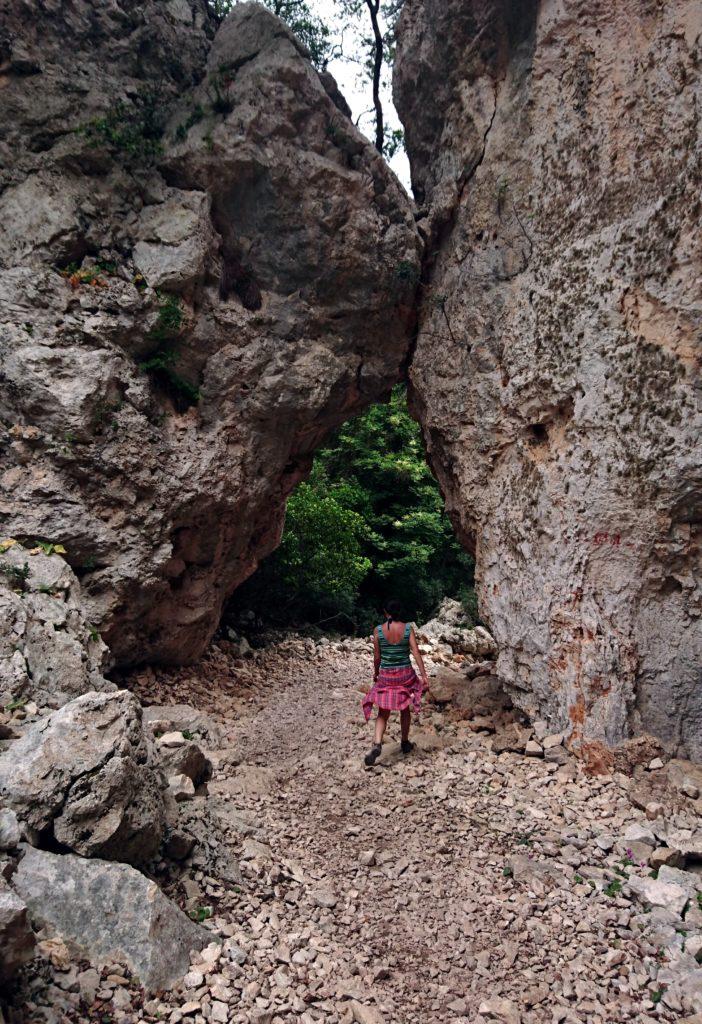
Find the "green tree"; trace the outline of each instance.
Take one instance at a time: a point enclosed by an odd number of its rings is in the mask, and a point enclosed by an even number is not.
[[[472,558],[458,545],[437,484],[426,462],[420,429],[407,410],[405,389],[399,386],[394,389],[389,403],[376,405],[342,427],[330,444],[319,453],[318,460],[330,492],[346,507],[360,513],[368,527],[363,547],[373,566],[360,591],[358,605],[368,614],[376,615],[383,600],[393,593],[405,603],[407,614],[420,619],[428,615],[445,595],[469,597],[468,591],[472,590],[474,566]]]
[[[460,597],[475,618],[474,560],[459,547],[444,508],[442,496],[425,460],[420,429],[407,410],[404,387],[395,388],[388,403],[376,405],[343,426],[317,455],[310,479],[290,497],[282,545],[232,598],[230,613],[234,618],[245,609],[285,626],[335,618],[335,625],[364,633],[377,621],[384,600],[393,595],[403,601],[408,618],[427,619],[444,595]]]
[[[286,527],[278,555],[278,574],[288,597],[288,603],[302,602],[309,608],[325,609],[329,607],[351,608],[361,583],[371,568],[371,562],[362,552],[361,539],[365,531],[365,523],[359,514],[342,503],[336,495],[326,493],[318,471],[309,483],[301,483],[289,500],[286,515]]]
[[[404,135],[400,129],[390,130],[386,124],[382,95],[391,75],[396,45],[396,28],[403,0],[336,0],[336,5],[343,21],[350,26],[358,26],[365,23],[368,27],[367,31],[361,30],[358,40],[360,51],[342,54],[346,59],[360,65],[364,77],[370,86],[373,108],[375,146],[380,153],[390,157],[404,145]]]

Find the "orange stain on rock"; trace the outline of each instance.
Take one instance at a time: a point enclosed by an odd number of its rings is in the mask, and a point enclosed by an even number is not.
[[[583,742],[576,753],[582,759],[584,772],[589,775],[607,775],[611,774],[614,763],[614,755],[612,751],[599,741],[595,741],[587,743]]]
[[[570,706],[569,711],[569,716],[574,725],[583,725],[585,718],[585,704],[582,695],[577,696],[576,703]]]

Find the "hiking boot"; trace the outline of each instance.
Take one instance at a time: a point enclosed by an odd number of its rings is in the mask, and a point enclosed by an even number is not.
[[[403,755],[409,754],[414,748],[415,744],[407,740],[401,740],[401,750]]]
[[[364,761],[365,765],[369,767],[374,766],[376,761],[382,752],[382,744],[377,744],[372,747],[370,752],[365,756]]]

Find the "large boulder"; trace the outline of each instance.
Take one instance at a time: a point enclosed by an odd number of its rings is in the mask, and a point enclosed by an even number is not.
[[[61,541],[80,577],[90,616],[120,663],[194,660],[217,627],[223,601],[279,540],[287,494],[310,469],[312,452],[331,429],[381,396],[401,377],[410,344],[421,248],[408,198],[377,152],[353,125],[330,75],[317,72],[289,28],[269,11],[253,3],[237,4],[219,28],[204,0],[98,5],[84,0],[38,12],[28,0],[20,0],[8,10],[1,44],[4,81],[0,96],[0,360],[3,376],[0,398],[0,511],[12,535]]]
[[[52,840],[81,854],[134,862],[148,859],[156,853],[163,833],[164,819],[162,779],[147,763],[147,744],[142,730],[140,705],[134,696],[125,690],[107,694],[91,693],[77,698],[33,725],[0,756],[0,802],[13,809],[31,840],[39,845]]]
[[[57,855],[28,847],[13,880],[14,888],[30,909],[33,919],[77,946],[95,963],[116,961],[125,964],[148,990],[158,990],[170,986],[188,970],[190,951],[205,946],[211,936],[195,924],[173,903],[166,898],[157,885],[132,867],[99,860],[88,861],[73,855]]]
[[[480,657],[494,657],[497,652],[496,642],[487,629],[481,626],[473,627],[470,619],[460,601],[445,597],[433,618],[420,626],[417,631],[419,640],[429,645],[448,644],[454,652]]]
[[[20,896],[9,888],[4,879],[0,875],[0,986],[4,986],[12,980],[18,969],[32,958],[36,942],[29,918],[27,906]]]
[[[157,741],[155,751],[160,766],[165,776],[184,775],[188,778],[197,786],[211,778],[212,772],[212,764],[197,744],[184,738],[181,733],[168,733]]]
[[[0,705],[6,706],[32,698],[39,706],[58,707],[74,697],[92,690],[112,691],[117,688],[102,675],[106,663],[107,649],[95,628],[87,621],[82,607],[80,585],[74,573],[60,554],[48,554],[39,546],[24,546],[9,538],[0,540]]]
[[[654,5],[644,0],[503,3],[499,0],[406,0],[400,20],[393,93],[405,127],[421,230],[427,242],[418,338],[410,370],[411,396],[453,523],[475,554],[480,609],[499,646],[498,672],[523,710],[557,730],[568,729],[574,747],[597,741],[615,745],[635,732],[648,731],[683,756],[702,759],[702,626],[699,563],[702,481],[699,398],[702,309],[698,286],[702,232],[699,214],[701,87],[698,14],[686,0]]]

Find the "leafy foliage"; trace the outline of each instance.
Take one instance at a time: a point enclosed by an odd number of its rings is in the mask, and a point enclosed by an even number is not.
[[[0,566],[0,571],[6,576],[8,581],[12,587],[23,592],[30,574],[29,564],[26,561],[23,566],[9,565],[4,565]]]
[[[362,554],[362,539],[366,524],[361,515],[346,506],[336,495],[327,493],[318,471],[311,482],[300,485],[288,503],[286,529],[277,558],[277,573],[286,597],[283,607],[294,611],[295,615],[313,616],[317,613],[333,614],[337,611],[352,612],[354,600],[362,581],[371,568],[371,561]]]
[[[158,292],[159,309],[157,321],[147,337],[155,345],[148,357],[139,363],[139,369],[149,374],[155,382],[170,394],[178,407],[186,407],[196,404],[200,398],[200,392],[197,386],[185,379],[176,369],[179,357],[177,346],[175,340],[182,326],[183,320],[183,313],[180,301],[176,296]]]
[[[106,145],[129,161],[136,163],[150,163],[162,152],[161,140],[165,125],[165,106],[157,90],[145,87],[127,102],[120,101],[114,104],[104,116],[94,119],[80,129],[93,146]]]
[[[235,594],[228,614],[234,616],[249,608],[265,620],[288,624],[336,619],[337,624],[364,633],[377,620],[384,601],[392,594],[404,602],[407,617],[426,619],[446,594],[462,598],[469,611],[476,612],[473,585],[473,559],[459,547],[444,509],[442,496],[425,460],[419,427],[409,414],[403,387],[395,388],[389,403],[375,406],[342,427],[327,446],[318,453],[309,482],[301,484],[289,501],[282,545]]]
[[[62,276],[66,277],[73,290],[77,290],[81,285],[86,284],[95,287],[107,287],[107,283],[102,276],[102,268],[97,266],[81,268],[74,262],[70,262],[61,272]]]

